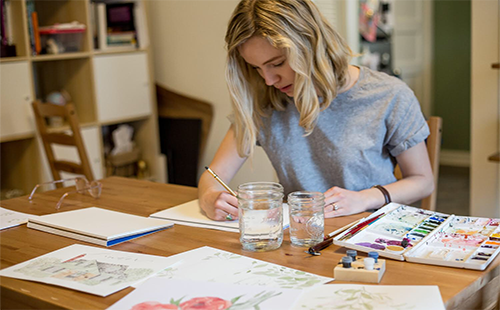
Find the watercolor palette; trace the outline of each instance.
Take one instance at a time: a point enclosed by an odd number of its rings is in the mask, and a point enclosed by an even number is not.
[[[399,204],[391,203],[380,209],[361,222],[334,238],[334,244],[364,252],[377,251],[382,256],[398,260],[446,266],[481,270],[485,269],[500,251],[500,219],[496,219],[450,215]]]
[[[391,258],[403,261],[405,259],[403,254],[409,251],[423,240],[430,234],[435,231],[445,222],[449,215],[395,203],[391,203],[378,210],[360,224],[361,229],[349,229],[334,239],[335,244],[358,250],[365,252],[374,251],[378,251],[380,255]]]
[[[405,256],[407,261],[479,270],[484,270],[500,251],[500,219],[483,218],[462,216],[451,216],[450,220],[437,231],[435,232],[417,246],[409,251]]]

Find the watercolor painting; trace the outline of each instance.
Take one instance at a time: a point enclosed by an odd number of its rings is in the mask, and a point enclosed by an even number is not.
[[[293,310],[341,309],[350,310],[408,310],[412,309],[441,310],[445,309],[439,290],[438,286],[400,286],[366,285],[334,284],[330,284],[303,291]],[[420,297],[425,295],[425,299]]]
[[[0,275],[8,277],[46,283],[60,286],[101,296],[106,296],[125,288],[137,282],[145,279],[169,266],[170,262],[163,257],[117,251],[75,244],[22,263],[7,268],[0,271]]]
[[[137,289],[110,307],[109,310],[120,310],[124,309],[137,310],[162,310],[166,309],[189,310],[216,310],[233,310],[256,309],[264,310],[291,309],[300,294],[300,290],[272,288],[257,286],[237,285],[225,283],[220,283],[186,280],[176,280],[154,277],[141,284]]]
[[[197,249],[181,253],[167,258],[171,263],[170,267],[154,276],[170,279],[228,283],[240,285],[266,286],[271,287],[293,289],[302,289],[324,284],[333,280],[333,278],[325,277],[267,262],[251,258],[225,251],[206,246]]]

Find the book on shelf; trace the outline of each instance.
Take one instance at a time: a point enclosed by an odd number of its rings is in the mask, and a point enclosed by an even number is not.
[[[40,36],[38,19],[38,15],[36,11],[31,13],[31,16],[33,28],[33,32],[35,49],[35,52],[38,56],[41,52],[41,43]]]
[[[7,45],[13,45],[14,43],[14,24],[12,14],[12,0],[4,0],[3,2],[4,6],[3,13],[4,13],[5,29],[5,34],[4,34],[7,38]]]
[[[91,7],[93,24],[95,31],[95,35],[94,39],[96,48],[103,51],[116,51],[148,47],[149,42],[147,36],[147,25],[145,19],[144,5],[142,1],[100,1],[98,2],[92,2]]]
[[[104,209],[96,207],[90,207],[88,208],[45,215],[37,218],[30,218],[28,222],[28,227],[39,230],[71,238],[104,246],[112,246],[130,240],[157,232],[168,228],[174,225],[173,222],[157,219],[148,218]]]
[[[364,252],[376,251],[381,256],[403,261],[478,270],[484,270],[495,258],[500,252],[500,219],[452,215],[403,205],[395,203],[390,203],[377,211],[363,221],[353,226],[334,238],[334,244]]]
[[[32,17],[32,13],[35,12],[35,5],[34,0],[26,0],[27,18],[28,23],[29,41],[32,55],[36,55],[35,38],[33,23]]]
[[[11,57],[16,56],[16,48],[13,42],[12,31],[13,33],[12,18],[12,10],[10,1],[0,0],[0,17],[1,21],[0,28],[0,57]]]
[[[0,37],[1,41],[0,43],[2,46],[7,45],[6,21],[7,20],[6,15],[6,9],[5,0],[0,0]]]

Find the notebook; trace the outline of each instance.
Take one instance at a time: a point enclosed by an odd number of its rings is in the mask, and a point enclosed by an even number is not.
[[[133,239],[151,234],[165,229],[175,225],[172,222],[163,220],[149,218],[103,209],[96,207],[88,208],[51,214],[34,218],[30,218],[27,227],[47,232],[104,246],[112,246]]]
[[[199,205],[198,199],[179,205],[150,215],[150,218],[164,219],[172,221],[177,224],[182,225],[220,230],[234,232],[239,232],[239,225],[238,220],[228,221],[217,221],[209,219],[202,211]],[[289,225],[289,219],[288,206],[285,202],[283,205],[283,229],[287,228]]]

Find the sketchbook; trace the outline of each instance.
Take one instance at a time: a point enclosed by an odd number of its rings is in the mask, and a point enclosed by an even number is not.
[[[10,210],[0,207],[0,230],[20,225],[27,223],[29,218],[35,218],[39,216],[35,215],[27,214]]]
[[[334,244],[364,252],[377,251],[379,255],[403,261],[470,269],[483,270],[493,261],[500,251],[500,219],[451,215],[398,204],[392,203],[380,209],[358,224],[348,229],[334,238]]]
[[[238,220],[228,221],[217,221],[209,219],[202,211],[200,207],[197,199],[150,215],[151,218],[164,219],[169,220],[177,224],[182,225],[220,230],[232,232],[239,232],[239,225]],[[285,230],[289,225],[289,220],[288,205],[283,203],[283,226]]]
[[[47,232],[104,246],[110,246],[133,239],[154,233],[165,229],[171,227],[174,223],[162,220],[148,218],[94,207],[52,214],[29,219],[27,227]]]

